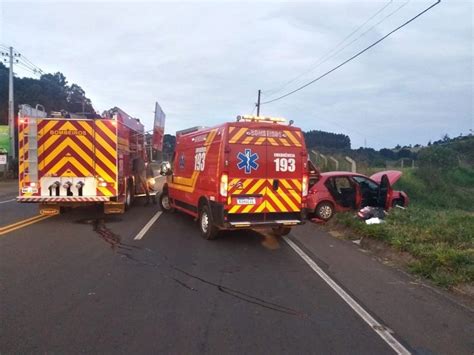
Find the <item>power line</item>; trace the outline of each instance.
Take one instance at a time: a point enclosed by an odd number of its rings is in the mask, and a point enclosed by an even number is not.
[[[345,49],[353,44],[363,37],[371,31],[376,27],[398,12],[410,2],[410,0],[407,0],[394,10],[385,16],[380,20],[369,28],[354,39],[335,52],[331,55],[327,57],[323,60],[319,62],[316,66],[309,70],[303,73],[298,77],[300,77],[307,73],[314,71],[315,69],[331,59],[335,57]]]
[[[391,0],[386,4],[384,5],[376,12],[354,30],[345,37],[334,47],[321,56],[316,62],[312,64],[312,68],[308,69],[287,82],[280,87],[275,90],[269,90],[268,95],[272,95],[280,91],[287,86],[311,71],[318,67],[330,58],[325,59],[325,57],[334,51],[362,28],[374,18],[386,9],[390,5],[394,2]]]
[[[404,23],[388,33],[373,43],[349,58],[340,64],[321,75],[307,83],[289,92],[274,99],[260,103],[263,104],[267,104],[284,98],[303,89],[312,84],[316,82],[338,69],[361,55],[384,40],[391,35],[407,25],[437,5],[442,1],[438,0],[436,2]]]

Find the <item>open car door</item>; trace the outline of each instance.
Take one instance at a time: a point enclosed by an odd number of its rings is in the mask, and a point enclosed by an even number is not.
[[[388,176],[386,175],[388,174],[383,174],[380,179],[379,189],[378,192],[377,203],[378,207],[383,207],[386,211],[390,206],[391,208],[390,204],[393,191],[391,187],[390,181]]]

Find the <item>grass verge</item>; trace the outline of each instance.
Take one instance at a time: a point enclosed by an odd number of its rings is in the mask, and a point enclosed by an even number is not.
[[[335,216],[335,223],[342,225],[351,229],[359,235],[383,241],[400,251],[409,252],[416,260],[408,265],[410,270],[414,273],[429,279],[441,286],[446,288],[457,284],[474,282],[474,217],[465,211],[453,210],[448,211],[436,210],[431,210],[421,207],[413,206],[406,210],[396,209],[392,210],[383,223],[378,225],[368,225],[356,218],[350,213],[342,213]]]

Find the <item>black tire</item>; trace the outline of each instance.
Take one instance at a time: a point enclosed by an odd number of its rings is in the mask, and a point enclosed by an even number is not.
[[[176,210],[171,206],[169,199],[168,193],[166,192],[162,192],[160,195],[159,200],[159,204],[162,211],[168,213],[172,213]]]
[[[288,235],[291,231],[291,227],[286,227],[281,226],[277,227],[273,227],[272,229],[273,233],[277,236],[284,236]]]
[[[402,199],[395,199],[393,200],[392,201],[392,206],[390,207],[395,208],[397,205],[400,206],[404,207],[404,203]]]
[[[128,183],[126,189],[125,196],[125,200],[124,204],[125,208],[126,211],[130,209],[132,205],[133,201],[132,190],[132,184],[130,183]]]
[[[214,225],[211,212],[207,204],[203,204],[200,209],[198,223],[199,221],[199,227],[202,237],[207,240],[212,240],[216,238],[219,232],[218,228]]]
[[[332,203],[328,202],[322,202],[316,207],[315,212],[315,217],[316,217],[322,220],[327,221],[331,219],[333,217],[334,213],[334,207]]]

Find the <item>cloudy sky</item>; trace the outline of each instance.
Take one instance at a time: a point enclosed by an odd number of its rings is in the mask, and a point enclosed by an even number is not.
[[[82,1],[28,2],[0,0],[0,44],[13,47],[46,72],[63,72],[69,80],[82,86],[98,111],[118,106],[145,122],[148,129],[152,127],[154,102],[158,101],[167,115],[166,133],[197,125],[211,125],[234,119],[237,114],[252,113],[258,89],[263,90],[263,102],[277,97],[319,76],[427,7],[435,1],[413,0],[280,2],[276,1],[242,2],[215,1],[153,2]],[[353,148],[365,145],[377,148],[420,143],[438,139],[446,133],[453,137],[473,129],[474,102],[473,83],[473,6],[471,1],[444,0],[436,7],[355,60],[307,88],[276,102],[262,105],[261,114],[286,117],[305,130],[314,129],[349,134]],[[18,68],[18,76],[29,74]]]

